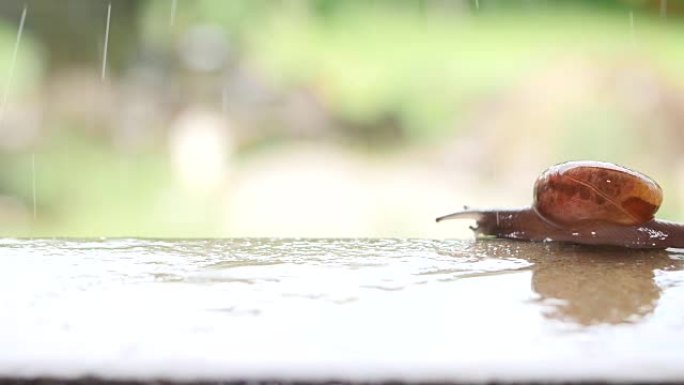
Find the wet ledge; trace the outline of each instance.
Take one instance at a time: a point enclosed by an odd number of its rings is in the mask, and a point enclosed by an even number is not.
[[[673,251],[635,251],[490,240],[476,242],[385,239],[257,239],[161,240],[127,239],[99,240],[1,240],[0,248],[0,385],[13,384],[182,382],[189,383],[301,382],[384,383],[579,382],[684,382],[684,306],[684,256]]]

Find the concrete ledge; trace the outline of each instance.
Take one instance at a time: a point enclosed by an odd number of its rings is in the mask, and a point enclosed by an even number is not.
[[[244,239],[170,240],[121,239],[105,240],[4,240],[0,241],[0,384],[146,384],[399,383],[482,383],[611,382],[634,383],[684,382],[684,257],[676,251],[635,251],[501,241],[450,241],[379,239]]]

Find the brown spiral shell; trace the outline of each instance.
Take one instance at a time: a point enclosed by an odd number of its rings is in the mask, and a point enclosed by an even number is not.
[[[608,222],[621,225],[637,225],[652,220],[662,201],[662,190],[658,184],[646,175],[611,163],[592,161],[572,161],[553,166],[544,171],[535,183],[533,208],[545,219],[554,224],[568,226],[590,222]]]

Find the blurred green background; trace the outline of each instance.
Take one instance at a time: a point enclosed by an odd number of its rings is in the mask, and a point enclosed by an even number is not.
[[[659,181],[666,194],[660,217],[684,220],[684,1],[614,1],[280,0],[2,0],[0,8],[0,236],[75,236],[226,237],[249,236],[343,237],[355,236],[440,237],[468,236],[467,223],[434,224],[434,218],[467,204],[480,207],[529,205],[534,178],[549,165],[566,160],[587,158],[617,162],[642,171]],[[27,13],[19,45],[17,37],[23,10]]]

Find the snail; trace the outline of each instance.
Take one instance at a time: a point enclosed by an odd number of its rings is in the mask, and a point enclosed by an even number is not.
[[[570,161],[550,167],[539,176],[534,185],[534,201],[531,207],[519,209],[477,210],[466,207],[461,211],[437,218],[437,222],[448,219],[474,219],[477,225],[471,228],[476,234],[504,238],[544,242],[566,242],[578,244],[660,249],[669,248],[684,248],[684,225],[653,218],[663,199],[662,189],[655,181],[643,174],[612,163],[593,161]]]

